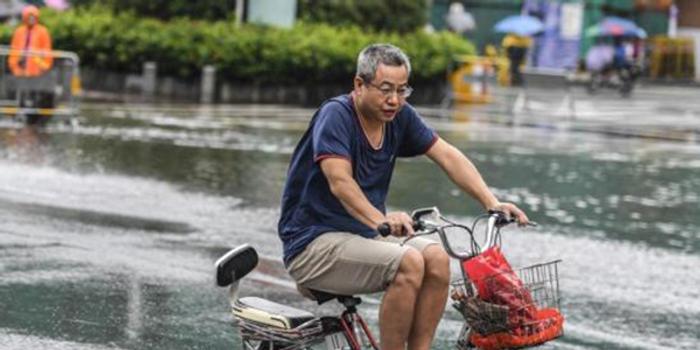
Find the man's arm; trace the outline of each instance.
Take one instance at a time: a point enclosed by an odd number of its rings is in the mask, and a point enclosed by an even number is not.
[[[37,28],[36,33],[38,36],[37,40],[38,44],[36,50],[42,51],[46,51],[45,53],[33,57],[34,63],[40,68],[42,72],[49,70],[52,66],[53,62],[53,57],[51,53],[52,49],[52,42],[51,37],[48,31],[49,30],[42,26]]]
[[[21,75],[24,68],[24,62],[20,63],[20,61],[26,61],[26,57],[18,52],[23,50],[23,42],[21,32],[26,29],[20,29],[24,26],[19,26],[21,27],[16,28],[13,34],[11,41],[11,49],[14,51],[10,55],[8,64],[13,75]]]
[[[455,184],[474,198],[487,210],[501,210],[516,218],[519,224],[523,225],[530,222],[524,212],[511,203],[501,203],[493,194],[472,162],[460,151],[442,139],[438,140],[425,154],[441,167]]]
[[[392,234],[401,236],[404,233],[413,234],[411,217],[404,213],[390,213],[385,215],[371,204],[353,177],[351,164],[347,159],[339,158],[326,158],[320,161],[320,165],[321,169],[328,181],[331,192],[338,199],[349,214],[359,221],[371,228],[376,228],[381,224],[386,222],[390,224]]]

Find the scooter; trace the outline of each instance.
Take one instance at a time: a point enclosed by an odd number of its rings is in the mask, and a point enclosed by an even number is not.
[[[595,94],[604,88],[614,89],[618,91],[622,97],[629,97],[634,89],[638,77],[640,73],[639,68],[635,65],[631,65],[626,67],[615,69],[607,69],[600,71],[592,72],[587,87],[588,94]]]

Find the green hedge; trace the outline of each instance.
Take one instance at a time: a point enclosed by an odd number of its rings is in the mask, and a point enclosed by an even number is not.
[[[238,27],[226,21],[208,22],[179,19],[163,22],[158,20],[140,18],[130,13],[115,14],[102,7],[91,7],[62,12],[42,11],[42,21],[52,33],[55,49],[73,51],[79,54],[83,66],[120,72],[140,72],[144,61],[157,61],[160,74],[191,78],[197,76],[204,65],[214,63],[220,74],[229,79],[267,83],[291,83],[346,82],[354,74],[356,55],[362,47],[373,42],[390,42],[402,47],[411,58],[414,69],[413,81],[431,81],[444,78],[445,70],[452,54],[474,53],[473,45],[461,38],[445,32],[430,34],[420,31],[405,34],[369,33],[357,27],[335,27],[323,24],[298,23],[291,30],[249,25]],[[0,40],[9,43],[12,29],[2,25],[0,32]]]

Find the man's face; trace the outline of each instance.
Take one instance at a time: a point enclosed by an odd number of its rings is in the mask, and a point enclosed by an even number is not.
[[[36,24],[37,22],[36,17],[32,15],[29,15],[27,18],[27,24],[30,26],[32,26]]]
[[[385,122],[390,122],[406,101],[404,93],[411,90],[408,84],[408,72],[405,66],[391,66],[380,64],[377,69],[374,80],[368,83],[364,81],[359,77],[355,77],[355,93],[358,98],[358,106],[365,118],[376,119]]]

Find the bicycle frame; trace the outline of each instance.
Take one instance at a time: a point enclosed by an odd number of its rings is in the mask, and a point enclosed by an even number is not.
[[[367,324],[361,316],[356,312],[344,311],[340,318],[340,320],[344,335],[352,350],[362,350],[364,346],[369,345],[364,343],[360,344],[363,341],[362,332],[373,349],[378,350],[380,349]],[[359,323],[360,329],[356,328]]]

